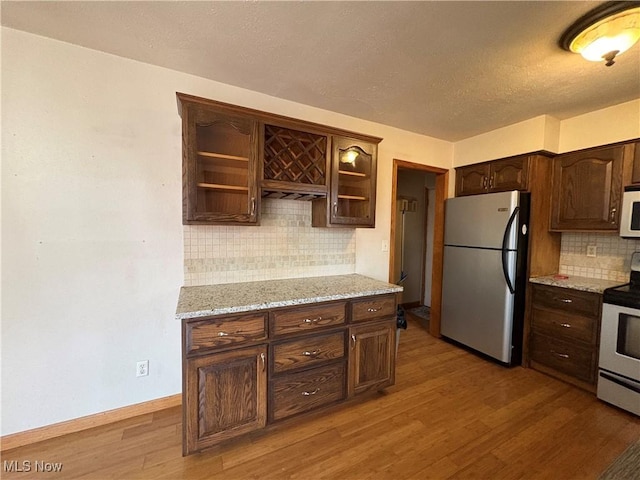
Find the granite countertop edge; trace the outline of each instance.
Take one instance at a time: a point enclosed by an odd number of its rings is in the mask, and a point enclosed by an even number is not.
[[[403,291],[403,287],[356,274],[334,276],[291,279],[186,287],[182,287],[175,318],[179,320],[186,320],[217,315],[251,311],[348,299]],[[290,290],[293,282],[306,286],[312,290],[316,289],[319,282],[325,283],[328,281],[337,284],[335,292],[331,291],[331,287],[322,287],[323,292],[315,293],[304,292],[304,287],[300,293]],[[348,291],[339,291],[342,281],[347,283]],[[261,287],[268,290],[266,294],[261,294]],[[222,304],[218,307],[211,306],[217,302]],[[235,299],[231,292],[237,289]]]
[[[545,276],[533,277],[529,278],[529,282],[539,284],[551,286],[601,294],[608,288],[621,285],[621,281],[616,281],[575,276],[567,276],[567,278],[557,278],[556,275],[549,275]]]

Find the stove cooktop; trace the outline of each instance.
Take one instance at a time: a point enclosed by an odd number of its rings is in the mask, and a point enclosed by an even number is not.
[[[640,286],[632,283],[628,283],[623,285],[607,288],[603,293],[603,302],[605,303],[617,305],[640,310]]]

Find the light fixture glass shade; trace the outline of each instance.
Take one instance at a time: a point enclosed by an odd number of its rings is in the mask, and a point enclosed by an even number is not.
[[[640,38],[640,7],[630,9],[604,19],[586,28],[576,35],[569,45],[569,49],[574,52],[579,53],[586,59],[592,61],[601,61],[608,58],[608,54],[619,55],[632,47]]]

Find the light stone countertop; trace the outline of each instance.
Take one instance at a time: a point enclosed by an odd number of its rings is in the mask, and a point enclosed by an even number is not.
[[[540,284],[572,289],[577,290],[602,294],[605,289],[611,287],[621,285],[621,282],[615,281],[575,276],[570,276],[566,279],[555,278],[555,275],[548,275],[550,276],[532,277],[529,280],[530,282]]]
[[[382,294],[401,292],[403,287],[356,274],[345,275],[287,279],[199,286],[181,287],[176,314],[176,318],[180,320],[207,316],[273,308]]]

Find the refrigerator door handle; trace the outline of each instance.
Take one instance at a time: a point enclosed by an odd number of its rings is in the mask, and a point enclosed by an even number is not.
[[[502,247],[502,265],[504,277],[510,292],[513,294],[515,293],[515,289],[509,275],[507,263],[507,259],[508,251],[507,246],[510,232],[513,224],[519,212],[519,208],[520,207],[516,206],[508,221],[504,234],[503,238]]]

